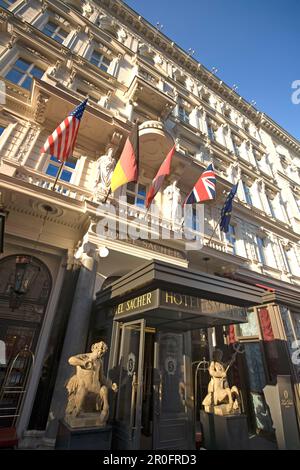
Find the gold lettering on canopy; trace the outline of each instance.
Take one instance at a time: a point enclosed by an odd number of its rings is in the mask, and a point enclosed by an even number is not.
[[[247,321],[246,312],[245,308],[223,303],[218,301],[203,299],[196,296],[184,294],[178,292],[166,291],[158,289],[127,300],[113,308],[114,315],[122,317],[128,314],[134,314],[139,315],[145,312],[159,308],[163,310],[172,310],[179,312],[189,313],[197,319],[204,316],[218,319],[231,320],[241,322]]]

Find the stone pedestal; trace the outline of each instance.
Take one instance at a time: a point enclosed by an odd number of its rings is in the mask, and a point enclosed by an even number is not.
[[[55,448],[58,450],[111,450],[112,428],[111,426],[107,426],[100,428],[95,427],[85,428],[71,428],[64,420],[60,420],[59,425]]]
[[[211,450],[217,448],[216,445],[215,429],[214,424],[214,414],[212,413],[208,413],[201,409],[200,414],[200,418],[203,434],[203,441],[204,439],[203,446],[207,449]]]
[[[247,422],[247,417],[244,415],[233,415],[219,416],[214,414],[201,411],[201,423],[203,428],[204,440],[204,447],[210,450],[245,450],[249,449],[249,438]]]
[[[90,413],[81,413],[79,416],[65,415],[64,422],[66,424],[71,428],[73,429],[84,428],[102,428],[106,427],[106,423],[104,424],[103,425],[103,420],[101,414],[99,413],[92,412]]]

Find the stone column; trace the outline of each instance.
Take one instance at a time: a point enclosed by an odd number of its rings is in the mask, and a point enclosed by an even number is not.
[[[46,439],[55,439],[57,433],[59,421],[64,417],[67,400],[67,395],[65,387],[66,382],[74,372],[73,368],[67,363],[70,356],[86,352],[86,343],[88,335],[95,282],[96,278],[97,266],[93,252],[90,249],[87,253],[83,253],[81,260],[81,266],[78,280],[75,291],[62,351],[59,364],[54,391],[52,398],[46,435]]]

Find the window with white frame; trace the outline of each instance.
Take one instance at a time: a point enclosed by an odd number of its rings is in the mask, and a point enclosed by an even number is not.
[[[6,129],[6,127],[0,124],[0,138]]]
[[[257,258],[258,261],[264,265],[266,264],[266,238],[258,235],[256,237],[256,242],[255,246]]]
[[[126,197],[127,195],[127,203],[131,205],[134,205],[138,207],[144,208],[146,203],[146,187],[144,184],[131,182],[127,184]]]
[[[70,157],[65,163],[59,177],[59,180],[68,183],[72,183],[73,177],[74,176],[78,160],[74,157]],[[61,166],[61,162],[58,161],[54,156],[50,156],[45,166],[45,173],[49,176],[56,178]]]
[[[0,6],[5,9],[7,9],[17,1],[15,0],[0,0]]]
[[[225,235],[226,239],[233,247],[233,253],[236,254],[236,229],[234,225],[230,224],[228,228],[228,232]]]
[[[235,156],[240,157],[241,155],[240,149],[241,143],[240,139],[236,136],[233,133],[232,138],[232,140],[234,152]]]
[[[244,192],[244,198],[248,205],[253,205],[252,197],[251,194],[251,190],[247,183],[244,181],[242,181],[243,188]]]
[[[55,40],[61,44],[64,42],[67,37],[69,33],[60,25],[51,20],[49,20],[43,28],[42,31],[45,34],[49,37]]]
[[[185,107],[181,106],[179,106],[179,119],[183,122],[187,123],[188,125],[190,122],[190,114]]]
[[[39,67],[35,65],[35,63],[29,61],[22,58],[18,58],[12,66],[5,76],[5,78],[9,80],[15,84],[20,86],[28,90],[30,90],[32,83],[34,77],[40,79],[44,75],[44,71]]]
[[[92,54],[90,60],[91,63],[96,66],[100,69],[105,72],[108,72],[111,62],[111,60],[101,53],[99,51],[95,50]]]
[[[207,121],[207,125],[208,135],[211,141],[215,141],[216,139],[216,127],[212,121],[210,120],[212,119],[208,119]]]

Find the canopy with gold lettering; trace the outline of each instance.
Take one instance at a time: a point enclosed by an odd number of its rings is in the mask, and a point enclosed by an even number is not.
[[[145,318],[148,326],[184,331],[213,326],[247,322],[246,307],[263,304],[263,289],[227,279],[160,262],[154,261],[142,266],[119,279],[97,294],[96,301],[96,309],[107,308],[111,316],[117,321],[131,321],[136,319]]]

